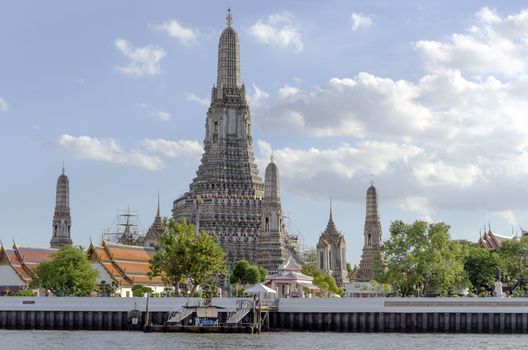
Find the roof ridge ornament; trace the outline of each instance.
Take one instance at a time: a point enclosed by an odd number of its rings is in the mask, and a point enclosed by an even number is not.
[[[227,11],[226,22],[227,27],[231,27],[233,20],[232,18],[230,6],[229,6]]]

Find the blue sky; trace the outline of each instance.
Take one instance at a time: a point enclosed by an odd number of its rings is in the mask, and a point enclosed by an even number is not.
[[[419,218],[450,223],[453,237],[477,240],[479,229],[490,220],[493,229],[505,235],[528,225],[525,181],[528,170],[528,127],[525,115],[528,90],[528,14],[521,1],[325,1],[231,1],[235,27],[241,38],[242,78],[247,87],[253,119],[254,146],[261,173],[273,147],[282,176],[283,209],[291,219],[291,231],[302,234],[306,246],[314,246],[328,219],[328,196],[334,197],[334,220],[346,236],[349,261],[357,264],[361,253],[365,192],[372,176],[380,194],[384,238],[388,238],[388,225],[397,218],[412,221]],[[56,178],[64,161],[70,180],[74,243],[86,246],[114,221],[117,209],[138,208],[143,229],[147,229],[155,215],[157,191],[161,191],[162,213],[169,216],[173,199],[187,189],[199,163],[207,102],[216,76],[216,52],[227,4],[220,2],[133,1],[47,2],[18,1],[0,4],[0,140],[0,240],[24,245],[47,246],[50,240]]]

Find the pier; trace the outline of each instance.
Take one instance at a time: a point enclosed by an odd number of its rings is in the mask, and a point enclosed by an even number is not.
[[[298,331],[349,332],[404,332],[421,333],[430,332],[453,333],[519,333],[528,334],[528,298],[384,298],[300,299],[280,299],[276,307],[264,306],[259,310],[257,306],[244,315],[247,319],[238,327],[216,327],[218,332]],[[0,329],[86,330],[143,331],[146,325],[150,331],[210,332],[216,330],[210,326],[202,326],[191,324],[185,327],[181,323],[168,328],[166,322],[171,312],[186,305],[198,303],[199,299],[187,298],[150,298],[147,318],[145,298],[70,298],[0,297]],[[211,304],[219,307],[218,317],[226,326],[239,301],[248,301],[252,299],[232,298],[213,298]]]

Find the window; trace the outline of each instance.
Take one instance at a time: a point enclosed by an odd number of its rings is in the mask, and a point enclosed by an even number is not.
[[[372,244],[372,239],[371,234],[368,234],[367,243],[368,246],[371,246]]]
[[[266,217],[265,220],[265,231],[268,232],[269,232],[270,228],[270,222],[269,217]]]
[[[319,258],[320,262],[319,260],[320,266],[318,267],[322,270],[323,269],[324,255],[322,251],[320,253],[320,260]]]

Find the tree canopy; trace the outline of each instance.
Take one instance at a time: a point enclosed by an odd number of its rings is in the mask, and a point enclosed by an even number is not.
[[[507,283],[515,296],[524,296],[528,295],[528,236],[524,236],[517,240],[511,240],[502,242],[501,246],[497,251],[499,258],[499,264],[501,271],[501,281]]]
[[[344,292],[342,288],[338,287],[334,277],[329,275],[324,274],[321,270],[317,268],[314,262],[309,263],[305,263],[302,267],[301,272],[306,275],[314,277],[313,284],[318,287],[322,296],[327,297],[333,293],[341,296]]]
[[[499,256],[495,250],[491,249],[486,249],[474,246],[468,246],[466,249],[466,256],[464,262],[464,269],[471,285],[470,289],[475,295],[488,296],[492,295],[496,278],[496,271],[499,266]]]
[[[267,274],[266,269],[251,264],[246,260],[241,260],[236,262],[233,268],[230,280],[231,284],[238,284],[245,285],[254,284],[265,281]]]
[[[188,291],[194,293],[198,285],[207,286],[209,289],[216,284],[218,275],[225,274],[226,268],[223,249],[216,243],[214,238],[202,230],[200,234],[196,235],[195,229],[194,225],[188,224],[185,220],[178,222],[173,219],[168,219],[164,224],[169,230],[160,237],[160,245],[156,247],[156,251],[151,261],[151,267],[152,275],[159,275],[165,283],[174,286],[176,295],[180,297],[180,284],[183,282],[190,283],[191,287]]]
[[[86,296],[89,292],[97,290],[96,279],[98,272],[93,269],[85,253],[80,249],[68,245],[61,249],[53,256],[52,260],[40,263],[36,270],[35,275],[32,281],[32,287],[36,287],[51,290],[54,295],[59,296]]]
[[[423,296],[427,293],[432,293],[440,295],[448,295],[469,285],[464,269],[464,252],[461,243],[450,240],[449,226],[444,223],[429,223],[422,221],[417,221],[412,224],[406,224],[401,221],[396,221],[391,224],[390,231],[391,235],[389,240],[383,245],[383,262],[382,273],[375,279],[379,282],[390,284],[395,294],[405,296]]]

